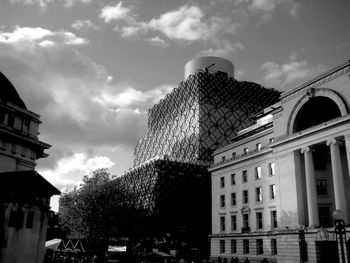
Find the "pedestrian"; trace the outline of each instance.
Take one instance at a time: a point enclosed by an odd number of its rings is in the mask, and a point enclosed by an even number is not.
[[[246,257],[245,261],[243,262],[245,263],[249,263],[250,262],[248,258]]]
[[[218,259],[218,263],[222,263],[222,260],[220,256]]]
[[[268,263],[267,259],[265,258],[260,262],[263,263]]]
[[[226,257],[223,259],[223,263],[227,263],[227,259]]]

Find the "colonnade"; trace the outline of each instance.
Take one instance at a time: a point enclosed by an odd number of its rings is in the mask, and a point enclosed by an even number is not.
[[[337,210],[342,210],[344,213],[344,221],[348,224],[347,211],[345,189],[345,183],[341,160],[340,147],[341,141],[334,138],[326,141],[326,145],[330,147],[332,174],[334,192],[335,208]],[[306,191],[308,211],[309,227],[316,227],[320,225],[317,198],[317,193],[315,177],[315,172],[313,156],[312,152],[312,148],[306,147],[301,150],[301,154],[304,154],[305,169],[306,183]]]

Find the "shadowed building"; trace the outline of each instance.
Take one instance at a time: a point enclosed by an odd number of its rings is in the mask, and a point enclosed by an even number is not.
[[[42,262],[45,250],[45,243],[47,222],[47,218],[49,209],[50,196],[61,193],[34,170],[36,164],[36,160],[48,156],[43,151],[51,146],[38,140],[39,115],[28,110],[15,89],[8,79],[0,72],[0,262],[32,263]]]
[[[250,82],[238,81],[233,78],[233,66],[231,62],[221,58],[211,57],[203,57],[189,62],[186,66],[185,80],[162,100],[149,110],[148,129],[147,135],[139,141],[135,149],[134,168],[119,177],[127,186],[139,196],[138,202],[154,220],[154,229],[160,233],[178,233],[187,237],[191,247],[199,247],[203,252],[208,248],[207,237],[210,232],[210,175],[207,170],[208,165],[212,162],[212,154],[214,150],[229,143],[236,132],[252,124],[251,115],[260,112],[263,108],[276,102],[279,96],[278,92]]]
[[[209,169],[212,174],[212,220],[211,257],[239,257],[259,261],[266,257],[271,262],[338,262],[338,249],[333,230],[334,221],[331,213],[336,210],[342,210],[346,225],[350,224],[350,182],[349,178],[350,152],[350,84],[349,75],[350,63],[347,61],[298,87],[282,93],[279,101],[264,109],[256,118],[255,124],[240,131],[230,144],[214,151],[214,163]]]

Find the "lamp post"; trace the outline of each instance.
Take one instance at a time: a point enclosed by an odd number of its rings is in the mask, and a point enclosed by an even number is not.
[[[344,240],[346,240],[346,236],[345,223],[343,219],[344,217],[344,212],[341,210],[335,210],[332,215],[335,223],[334,229],[335,227],[336,238],[338,242],[339,239],[340,246],[342,263],[346,263],[345,258],[344,244]]]

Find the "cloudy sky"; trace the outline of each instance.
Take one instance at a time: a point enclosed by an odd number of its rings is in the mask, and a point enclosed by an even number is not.
[[[350,24],[350,1],[346,0],[174,0],[128,0],[122,1],[98,0],[0,0],[0,69],[12,82],[29,109],[41,115],[40,139],[52,145],[48,152],[51,156],[38,162],[37,170],[62,191],[70,189],[81,181],[82,176],[97,168],[106,167],[114,174],[119,174],[132,167],[133,149],[138,139],[146,133],[147,109],[183,80],[183,65],[196,56],[211,55],[221,56],[234,61],[236,79],[253,81],[281,90],[287,90],[330,68],[339,64],[350,58],[350,36],[348,28]]]

